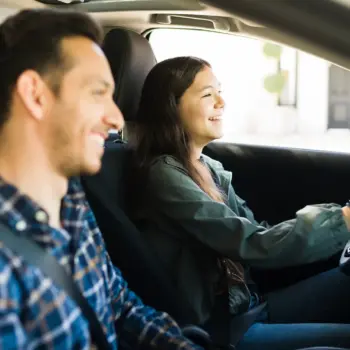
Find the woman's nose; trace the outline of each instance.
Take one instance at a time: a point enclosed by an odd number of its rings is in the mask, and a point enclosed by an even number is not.
[[[220,94],[217,94],[216,106],[214,107],[218,108],[222,108],[222,110],[225,106],[225,102],[223,98]]]

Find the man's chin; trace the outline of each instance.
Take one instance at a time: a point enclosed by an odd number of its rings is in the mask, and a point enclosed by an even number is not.
[[[101,170],[102,164],[100,160],[94,163],[87,164],[81,169],[80,174],[81,175],[94,175],[98,173]]]
[[[68,179],[72,177],[77,177],[87,175],[94,175],[100,171],[102,164],[102,160],[98,158],[93,161],[88,161],[77,163],[73,163],[75,162],[71,159],[65,163],[67,163],[67,164],[59,169],[59,173],[64,177]]]

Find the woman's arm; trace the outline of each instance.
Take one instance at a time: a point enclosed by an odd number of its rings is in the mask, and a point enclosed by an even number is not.
[[[221,254],[235,260],[243,260],[253,266],[274,268],[307,263],[327,258],[341,250],[350,238],[343,216],[342,208],[336,204],[314,205],[307,206],[296,213],[296,218],[268,228],[260,225],[255,221],[250,210],[242,206],[240,210],[245,210],[246,218],[232,211],[229,206],[213,200],[181,169],[171,165],[161,159],[153,165],[150,171],[149,181],[150,205],[155,205],[158,213],[165,218],[175,223],[184,230],[179,235],[190,235]],[[252,216],[251,221],[246,217]]]

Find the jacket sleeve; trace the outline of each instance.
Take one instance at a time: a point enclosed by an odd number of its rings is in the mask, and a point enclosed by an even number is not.
[[[276,268],[307,263],[327,258],[341,250],[350,238],[342,213],[341,206],[334,204],[310,205],[298,211],[295,219],[286,221],[274,226],[260,225],[255,221],[252,213],[240,198],[237,198],[239,205],[238,215],[225,204],[212,200],[182,169],[167,164],[164,160],[160,160],[152,166],[149,176],[149,190],[152,195],[152,200],[160,216],[179,225],[183,230],[180,234],[190,235],[219,253],[234,260],[243,260],[253,266],[264,268]]]
[[[265,221],[258,223],[255,219],[254,215],[250,208],[248,207],[246,201],[241,198],[237,195],[235,193],[233,189],[232,185],[230,185],[229,192],[229,197],[231,197],[232,196],[234,201],[238,208],[238,213],[237,211],[238,216],[247,218],[249,221],[258,226],[262,226],[266,228],[270,228],[270,225]]]

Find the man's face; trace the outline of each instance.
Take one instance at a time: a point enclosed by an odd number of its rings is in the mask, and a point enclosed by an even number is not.
[[[109,129],[114,128],[120,130],[124,123],[123,116],[113,100],[114,82],[109,65],[101,49],[90,40],[82,37],[75,37],[62,40],[62,53],[73,64],[63,77],[58,96],[52,95],[42,127],[42,135],[48,148],[50,160],[56,171],[67,177],[82,174],[80,173],[91,174],[98,172],[101,166],[101,160],[104,149],[104,141],[108,134]]]

